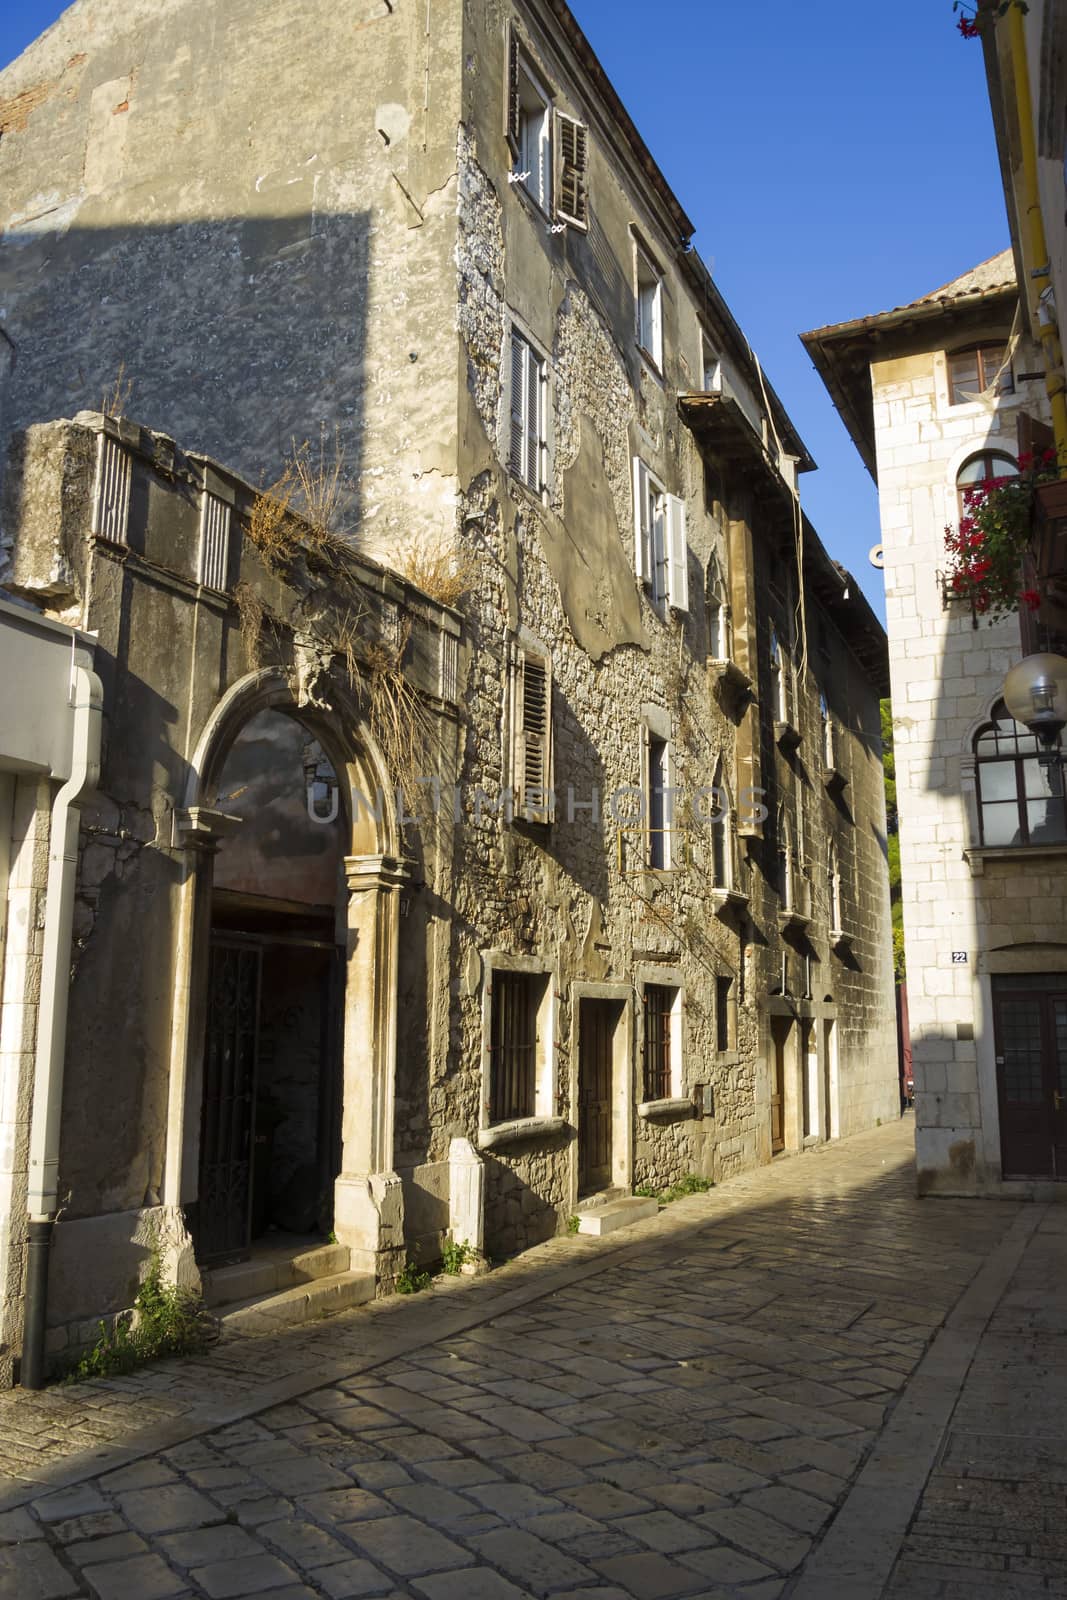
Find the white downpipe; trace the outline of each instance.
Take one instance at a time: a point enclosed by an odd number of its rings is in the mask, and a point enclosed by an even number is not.
[[[30,1142],[27,1208],[31,1221],[52,1219],[57,1209],[59,1146],[69,994],[70,959],[79,829],[78,806],[98,784],[100,768],[103,690],[98,675],[83,666],[73,665],[71,683],[73,720],[71,777],[57,792],[52,810],[47,891]]]

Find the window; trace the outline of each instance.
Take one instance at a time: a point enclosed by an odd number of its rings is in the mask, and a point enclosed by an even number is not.
[[[734,1048],[736,1016],[736,1009],[732,994],[733,978],[727,975],[718,975],[716,979],[716,1049],[722,1053]]]
[[[636,264],[636,333],[638,345],[659,371],[663,369],[662,318],[662,280],[659,271],[640,247],[635,246]]]
[[[644,1026],[643,1101],[648,1102],[671,1098],[675,1082],[674,1073],[676,1014],[680,998],[680,991],[672,986],[651,983],[645,985],[643,991]]]
[[[546,1117],[556,1114],[554,976],[533,958],[487,957],[483,1018],[484,1126],[535,1116]],[[496,966],[495,958],[510,964]]]
[[[1006,345],[989,345],[949,354],[948,367],[950,400],[952,404],[967,403],[987,391],[992,390],[998,395],[1014,393],[1014,382]]]
[[[781,911],[790,912],[794,909],[795,895],[794,870],[794,851],[791,831],[788,820],[783,813],[779,813],[778,830],[777,887]]]
[[[511,364],[509,462],[512,473],[534,493],[540,494],[544,487],[546,364],[523,335],[513,328],[511,336]]]
[[[731,615],[727,596],[728,590],[718,561],[713,557],[707,570],[706,598],[708,629],[708,646],[709,658],[713,661],[723,662],[732,659]]]
[[[647,739],[646,806],[648,843],[647,848],[647,865],[654,870],[665,870],[671,863],[671,843],[670,826],[673,797],[671,793],[669,747],[667,741],[649,734]]]
[[[702,387],[705,392],[721,393],[723,388],[723,380],[721,359],[709,342],[706,337],[702,335]]]
[[[821,743],[824,765],[827,771],[836,771],[836,741],[834,725],[825,693],[820,692],[819,703]]]
[[[679,611],[688,611],[688,554],[685,503],[678,497],[668,494],[640,457],[633,457],[633,486],[635,529],[635,566],[638,578],[647,585],[655,603],[665,602]]]
[[[960,469],[957,475],[957,499],[959,515],[963,517],[969,514],[970,491],[990,479],[1018,477],[1018,467],[1013,458],[1006,454],[987,450],[970,457]]]
[[[842,913],[841,882],[836,853],[832,843],[829,848],[827,870],[827,898],[830,935],[832,939],[840,937],[842,933]]]
[[[772,629],[771,642],[772,690],[773,694],[774,720],[785,725],[791,725],[791,707],[792,703],[790,662],[783,648],[776,631]]]
[[[519,646],[512,659],[511,693],[512,760],[510,773],[515,813],[530,821],[551,821],[552,753],[552,683],[551,660],[549,655]]]
[[[981,843],[986,846],[1030,845],[1067,842],[1067,823],[1062,772],[1058,762],[1042,759],[1037,738],[1010,717],[1002,700],[997,702],[992,711],[992,721],[975,737],[976,785]]]
[[[508,67],[505,108],[505,129],[515,163],[511,181],[521,185],[541,209],[558,221],[585,229],[588,225],[587,169],[588,157],[588,130],[584,124],[553,107],[551,94],[538,76],[520,44],[516,29],[509,24],[507,36]]]
[[[711,819],[712,875],[714,888],[729,891],[733,886],[733,818],[730,794],[726,781],[721,759],[716,770],[714,785],[715,810]]]

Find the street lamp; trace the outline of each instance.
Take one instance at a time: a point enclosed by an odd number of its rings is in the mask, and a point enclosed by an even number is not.
[[[1003,684],[1003,698],[1010,716],[1030,729],[1049,753],[1058,749],[1061,731],[1067,723],[1067,657],[1052,653],[1036,653],[1026,657],[1009,670]]]

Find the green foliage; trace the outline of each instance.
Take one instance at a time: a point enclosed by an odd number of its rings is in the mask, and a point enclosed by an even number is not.
[[[201,1354],[214,1340],[216,1329],[197,1292],[164,1282],[158,1241],[153,1241],[147,1273],[138,1290],[132,1312],[121,1315],[110,1329],[101,1321],[98,1343],[79,1361],[69,1374],[70,1382],[129,1373],[144,1364],[164,1357]]]
[[[442,1248],[442,1270],[446,1275],[455,1276],[460,1275],[463,1265],[475,1260],[476,1253],[467,1243],[459,1243],[449,1238],[444,1241]]]
[[[887,819],[887,858],[889,875],[893,937],[894,971],[897,980],[902,981],[906,976],[901,888],[900,839],[899,839],[893,726],[891,702],[885,698],[880,704],[882,752]]]
[[[1020,456],[1017,476],[992,476],[963,488],[964,513],[957,528],[945,527],[945,545],[949,558],[949,581],[954,595],[970,602],[975,627],[980,614],[992,621],[1015,614],[1022,603],[1036,610],[1042,601],[1039,591],[1024,588],[1025,558],[1031,545],[1036,488],[1058,476],[1055,450],[1049,450],[1036,457],[1023,452]]]
[[[653,1187],[647,1184],[643,1184],[635,1187],[633,1192],[636,1197],[647,1198],[658,1198],[658,1193]]]
[[[636,1186],[633,1192],[635,1196],[643,1198],[653,1198],[665,1204],[690,1195],[707,1192],[713,1187],[711,1181],[693,1172],[685,1175],[674,1184],[663,1190],[658,1191],[648,1184]]]
[[[580,1224],[580,1217],[575,1214],[568,1217],[567,1230],[570,1235],[575,1235],[579,1232]]]
[[[432,1280],[429,1272],[420,1268],[413,1262],[408,1261],[397,1275],[395,1282],[395,1289],[398,1294],[415,1294],[429,1287]]]
[[[894,736],[891,700],[883,699],[880,703],[880,712],[882,755],[887,816],[887,830],[890,836],[896,836],[898,829]]]

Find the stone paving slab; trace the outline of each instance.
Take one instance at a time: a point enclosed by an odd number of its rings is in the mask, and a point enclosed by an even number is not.
[[[674,1205],[624,1239],[556,1239],[490,1275],[450,1290],[364,1307],[321,1325],[239,1342],[117,1382],[0,1398],[0,1446],[18,1474],[0,1515],[0,1600],[92,1600],[246,1596],[444,1600],[621,1600],[779,1600],[783,1596],[876,1600],[900,1552],[892,1596],[979,1597],[990,1582],[1054,1594],[1067,1568],[1067,1550],[1054,1547],[1062,1499],[1019,1494],[1020,1479],[981,1475],[990,1452],[1004,1474],[1020,1466],[1021,1441],[979,1430],[982,1419],[1007,1413],[1014,1387],[985,1338],[1010,1342],[1024,1324],[1034,1349],[1027,1414],[1045,1415],[1041,1383],[1055,1383],[1054,1319],[1039,1292],[1051,1260],[1029,1268],[1029,1237],[1063,1253],[1049,1211],[1010,1203],[916,1201],[908,1121],[760,1171]],[[1030,1531],[981,1518],[1008,1483]],[[868,1527],[866,1590],[844,1588],[863,1527]],[[1040,1431],[1041,1458],[1057,1458],[1055,1426]],[[22,1445],[39,1421],[40,1451]]]

